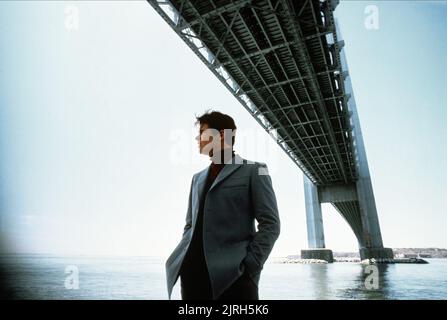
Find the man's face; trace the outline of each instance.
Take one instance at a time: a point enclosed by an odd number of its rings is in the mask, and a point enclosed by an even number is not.
[[[198,137],[197,135],[196,139],[198,142],[199,152],[202,154],[210,156],[210,152],[213,147],[218,149],[220,145],[220,137],[219,132],[215,129],[210,128],[209,129],[208,124],[205,123],[200,125]],[[213,140],[214,142],[215,145],[213,145]]]

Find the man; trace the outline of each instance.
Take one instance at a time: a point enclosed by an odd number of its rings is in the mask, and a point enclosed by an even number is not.
[[[267,259],[280,232],[280,223],[275,194],[272,187],[272,182],[265,164],[246,160],[235,154],[233,149],[236,127],[233,119],[229,116],[216,111],[207,112],[196,119],[199,126],[198,145],[200,153],[209,156],[211,161],[210,166],[195,174],[192,179],[185,225],[182,239],[166,262],[168,294],[170,300],[173,287],[180,275],[181,281],[181,294],[183,300],[202,299],[238,299],[257,300],[260,274]],[[255,219],[258,223],[256,231]]]

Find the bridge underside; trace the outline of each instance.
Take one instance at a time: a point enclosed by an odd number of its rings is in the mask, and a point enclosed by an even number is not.
[[[338,0],[190,0],[175,0],[165,1],[147,0],[153,7],[254,118],[275,140],[279,146],[302,171],[317,194],[326,189],[325,197],[333,196],[331,186],[341,186],[347,189],[355,187],[355,199],[332,203],[350,225],[357,237],[360,248],[370,258],[369,251],[383,247],[359,122],[343,50],[344,42],[338,40],[338,34],[333,12]],[[315,226],[309,226],[312,222],[321,220],[318,216],[312,217],[317,211],[306,204],[310,248],[324,248],[315,236]],[[317,195],[318,205],[322,202]]]

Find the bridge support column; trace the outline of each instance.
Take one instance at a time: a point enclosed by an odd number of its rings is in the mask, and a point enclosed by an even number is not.
[[[351,113],[352,129],[356,146],[358,179],[356,183],[356,189],[362,227],[362,239],[359,239],[360,249],[360,259],[394,259],[393,249],[383,247],[382,236],[380,231],[379,218],[377,214],[376,202],[374,198],[374,193],[371,180],[363,137],[354,96],[348,100],[348,108]],[[350,92],[352,92],[352,87],[350,77],[348,77],[345,82]]]
[[[305,200],[308,243],[309,249],[301,250],[301,259],[316,259],[325,260],[329,262],[333,262],[333,255],[331,250],[325,248],[324,232],[323,225],[321,205],[317,186],[312,183],[306,175],[303,175],[304,179]]]
[[[362,223],[363,237],[359,251],[361,260],[374,258],[377,259],[393,259],[394,255],[391,248],[384,248],[383,245],[379,221],[371,182],[366,161],[360,162],[359,179],[356,184],[361,219]],[[366,171],[368,174],[367,176],[360,176]],[[362,166],[366,166],[366,168],[361,168]]]
[[[369,168],[366,153],[360,122],[355,99],[352,88],[351,80],[348,73],[344,82],[345,89],[349,96],[347,102],[348,109],[351,114],[350,120],[352,133],[355,144],[356,166],[358,173],[358,179],[356,182],[356,189],[361,225],[362,235],[358,237],[360,249],[360,259],[393,259],[394,255],[392,249],[383,247],[382,237],[379,222]],[[344,50],[341,50],[340,55],[343,70],[347,71],[348,69]],[[338,23],[335,28],[338,30]]]

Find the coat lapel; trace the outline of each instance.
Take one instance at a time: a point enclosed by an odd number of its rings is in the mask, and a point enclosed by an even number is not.
[[[203,170],[198,174],[197,183],[197,189],[196,187],[197,192],[196,192],[197,208],[197,210],[200,202],[200,197],[202,196],[206,182],[206,180],[210,170],[210,167],[207,167],[207,168]]]
[[[244,160],[244,159],[237,154],[235,154],[234,159],[234,163],[231,163],[233,158],[226,162],[226,165],[222,169],[209,189],[211,190],[214,188],[225,179],[230,176],[233,172],[240,168]],[[195,199],[194,203],[195,203],[193,210],[193,220],[195,224],[195,218],[196,218],[202,196],[204,196],[203,192],[210,169],[210,165],[207,168],[198,173],[196,185]]]
[[[217,183],[218,184],[225,179],[242,165],[243,159],[237,154],[235,154],[234,159],[235,159],[234,163],[231,163],[233,158],[229,160],[226,164],[222,169],[211,186],[210,189],[211,190],[216,187]]]

